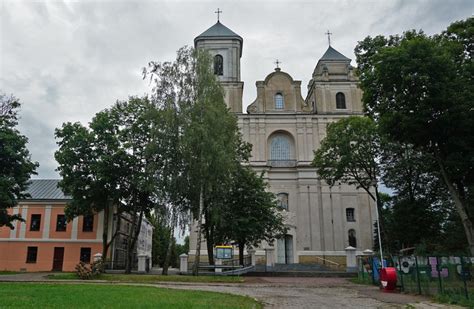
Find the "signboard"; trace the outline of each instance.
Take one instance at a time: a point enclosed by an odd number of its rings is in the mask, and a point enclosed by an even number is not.
[[[215,248],[216,254],[216,258],[219,259],[232,259],[233,255],[233,247],[231,246],[216,246]]]

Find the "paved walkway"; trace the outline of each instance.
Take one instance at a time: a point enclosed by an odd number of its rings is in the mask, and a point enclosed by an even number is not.
[[[192,290],[213,291],[249,296],[263,302],[266,308],[388,308],[419,308],[423,309],[438,308],[457,308],[455,307],[432,303],[425,297],[394,293],[383,293],[376,287],[353,284],[342,278],[289,278],[267,277],[246,277],[247,282],[241,284],[225,283],[176,283],[166,282],[155,284],[121,283],[109,283],[110,284],[135,285]],[[83,281],[47,280],[44,273],[25,273],[13,275],[0,275],[0,281],[47,282],[57,282],[74,284],[107,283],[99,280]]]

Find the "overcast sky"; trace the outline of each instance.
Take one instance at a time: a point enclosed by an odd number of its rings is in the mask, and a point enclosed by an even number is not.
[[[161,61],[173,60],[176,50],[185,45],[192,45],[194,38],[216,22],[215,10],[219,7],[222,11],[221,22],[245,39],[241,63],[242,79],[245,83],[243,109],[256,98],[255,82],[273,71],[275,58],[283,62],[280,67],[302,83],[302,96],[306,96],[306,87],[316,63],[328,47],[325,31],[332,31],[332,46],[348,57],[354,59],[353,50],[358,41],[369,35],[400,33],[408,29],[421,29],[430,34],[441,32],[452,22],[472,16],[474,9],[474,0],[408,1],[234,1],[26,1],[0,0],[0,91],[17,96],[22,103],[20,129],[29,139],[29,148],[33,158],[40,163],[38,178],[57,178],[56,165],[53,155],[57,147],[54,138],[54,129],[67,121],[80,121],[85,124],[99,111],[111,105],[118,99],[125,99],[130,95],[142,95],[148,92],[148,85],[141,77],[141,70],[150,60]]]

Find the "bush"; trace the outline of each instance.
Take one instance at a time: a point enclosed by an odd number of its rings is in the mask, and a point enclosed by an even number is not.
[[[82,261],[77,264],[75,268],[77,276],[81,279],[84,280],[88,280],[98,276],[99,275],[103,272],[104,266],[102,259],[97,260],[99,261],[95,261],[91,264],[89,264],[82,262]]]

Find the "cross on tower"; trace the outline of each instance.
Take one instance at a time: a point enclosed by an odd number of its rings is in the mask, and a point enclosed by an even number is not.
[[[330,36],[333,34],[329,32],[329,31],[328,29],[326,33],[325,33],[328,37],[328,43],[330,47],[331,45],[331,40]]]
[[[218,18],[218,21],[219,23],[220,13],[223,13],[221,12],[223,11],[218,8],[216,12],[214,13],[216,13]]]
[[[276,68],[279,68],[279,64],[283,63],[281,62],[277,59],[276,60],[274,63],[276,64]]]

